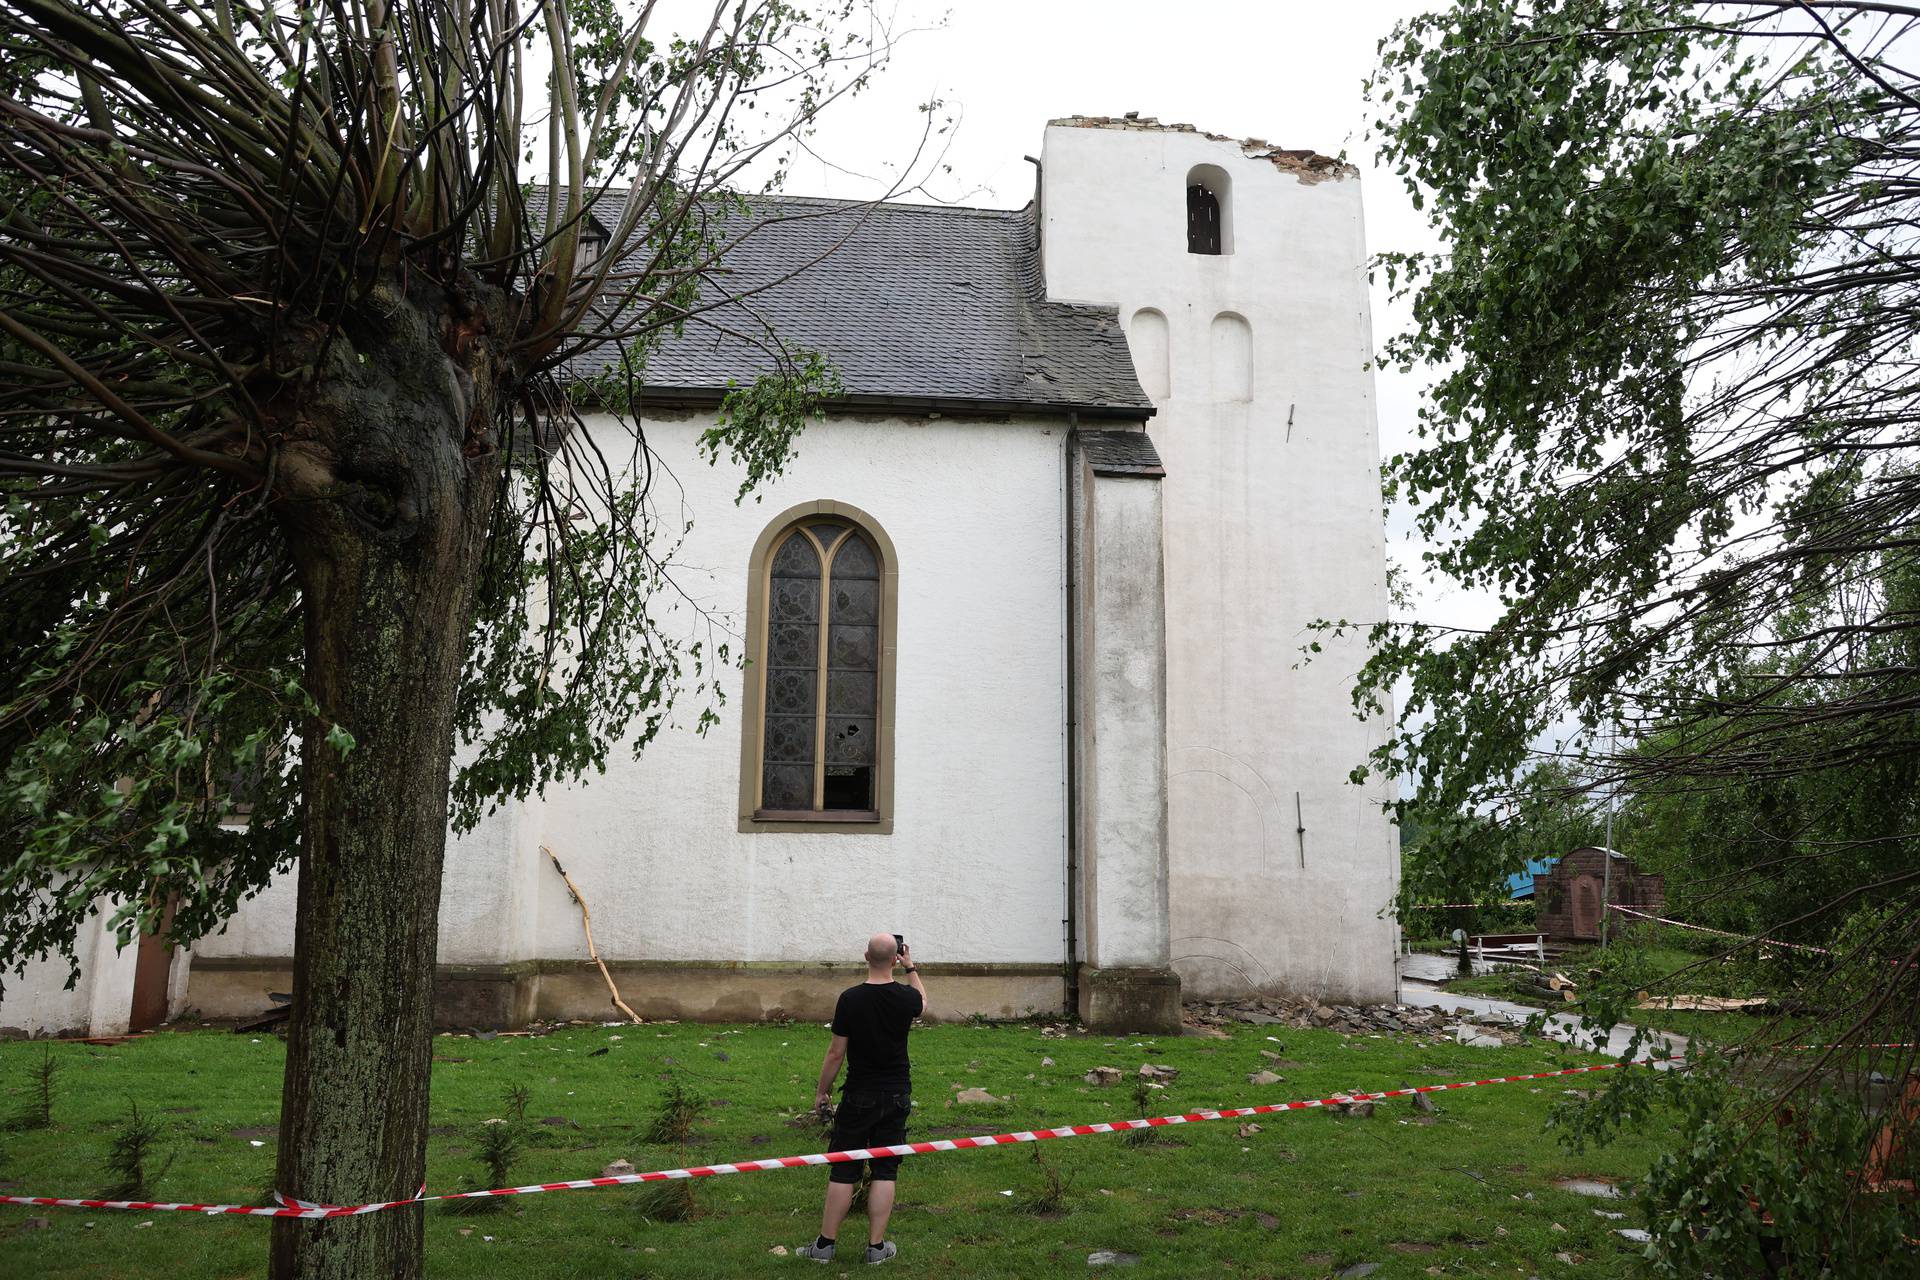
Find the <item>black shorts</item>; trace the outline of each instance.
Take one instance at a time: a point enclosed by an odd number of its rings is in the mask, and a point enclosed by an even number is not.
[[[845,1092],[837,1109],[829,1141],[829,1150],[839,1151],[905,1144],[912,1099],[906,1093],[862,1092]],[[863,1170],[870,1162],[874,1181],[896,1181],[901,1157],[893,1156],[831,1164],[830,1180],[835,1183],[856,1184],[861,1180]]]

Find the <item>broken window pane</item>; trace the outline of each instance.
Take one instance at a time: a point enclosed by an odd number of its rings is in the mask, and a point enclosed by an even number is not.
[[[872,811],[875,807],[872,791],[872,768],[864,766],[850,767],[829,765],[826,770],[824,792],[825,798],[823,807],[828,810]]]
[[[874,758],[874,722],[871,718],[833,717],[829,719],[826,746],[826,757],[829,764],[871,764]]]

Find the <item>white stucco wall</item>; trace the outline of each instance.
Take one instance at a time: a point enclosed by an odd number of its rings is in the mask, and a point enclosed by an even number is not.
[[[1046,134],[1043,183],[1044,257],[1051,298],[1119,306],[1124,324],[1148,308],[1166,318],[1139,317],[1157,411],[1150,430],[1168,471],[1163,490],[1167,567],[1171,901],[1174,964],[1188,993],[1225,994],[1255,986],[1376,999],[1394,993],[1395,928],[1377,915],[1390,898],[1398,866],[1393,831],[1380,809],[1390,783],[1352,787],[1346,775],[1385,734],[1384,723],[1355,720],[1348,689],[1364,654],[1359,643],[1332,644],[1302,667],[1307,624],[1318,617],[1371,623],[1385,616],[1384,551],[1359,181],[1348,177],[1309,183],[1234,144],[1177,131],[1054,126]],[[1186,253],[1185,178],[1199,164],[1217,165],[1231,177],[1232,254],[1209,256]],[[1162,392],[1157,368],[1163,341],[1167,373]],[[1296,835],[1296,792],[1305,843]]]
[[[115,934],[105,926],[117,906],[103,900],[82,924],[74,945],[81,972],[71,989],[66,986],[69,970],[65,957],[43,957],[29,962],[21,975],[8,974],[0,1004],[0,1030],[7,1033],[111,1035],[124,1034],[130,1026],[137,944],[120,949]]]
[[[1159,481],[1149,478],[1100,476],[1087,471],[1081,477],[1085,545],[1078,591],[1080,615],[1083,817],[1081,864],[1085,875],[1087,958],[1094,967],[1166,968],[1169,958],[1164,612],[1162,589],[1162,518]]]
[[[695,443],[712,416],[647,421],[646,438],[666,466],[654,495],[669,524],[683,512],[694,526],[674,558],[674,576],[689,597],[665,623],[694,633],[696,604],[740,653],[751,548],[771,520],[801,502],[828,498],[867,511],[892,539],[900,563],[892,834],[738,831],[742,671],[728,670],[721,726],[700,737],[693,703],[637,760],[623,747],[610,757],[606,774],[505,809],[450,846],[442,902],[441,961],[476,964],[587,956],[578,910],[538,848],[550,844],[589,901],[600,953],[611,960],[790,962],[853,961],[874,929],[904,932],[926,963],[1061,964],[1064,908],[1064,423],[906,419],[836,419],[808,425],[786,475],[737,506],[738,470],[701,461]],[[223,932],[195,947],[207,956],[286,956],[292,952],[292,876],[248,902]],[[625,453],[626,432],[610,419],[589,420],[608,454]]]

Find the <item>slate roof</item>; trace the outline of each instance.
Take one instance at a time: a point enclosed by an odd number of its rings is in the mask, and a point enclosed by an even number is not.
[[[1033,209],[1011,211],[763,196],[752,201],[748,215],[731,215],[739,231],[753,230],[721,259],[726,291],[750,296],[688,319],[680,335],[668,335],[646,361],[644,402],[704,402],[773,368],[773,357],[750,337],[774,335],[785,344],[821,351],[838,373],[844,392],[834,403],[852,407],[996,412],[1049,411],[1143,420],[1154,411],[1138,382],[1114,309],[1046,301]],[[575,358],[573,370],[586,378],[618,361],[618,352],[608,345]]]
[[[1150,438],[1144,430],[1085,430],[1075,433],[1090,468],[1097,474],[1120,476],[1160,477],[1165,475],[1164,466]]]

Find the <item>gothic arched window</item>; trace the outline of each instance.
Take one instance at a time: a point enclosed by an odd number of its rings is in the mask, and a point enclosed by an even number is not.
[[[791,824],[811,831],[844,823],[849,830],[886,829],[891,821],[891,721],[895,578],[890,544],[869,518],[845,505],[821,502],[787,513],[764,534],[754,554],[749,611],[747,709],[743,749],[741,829],[778,829]]]

